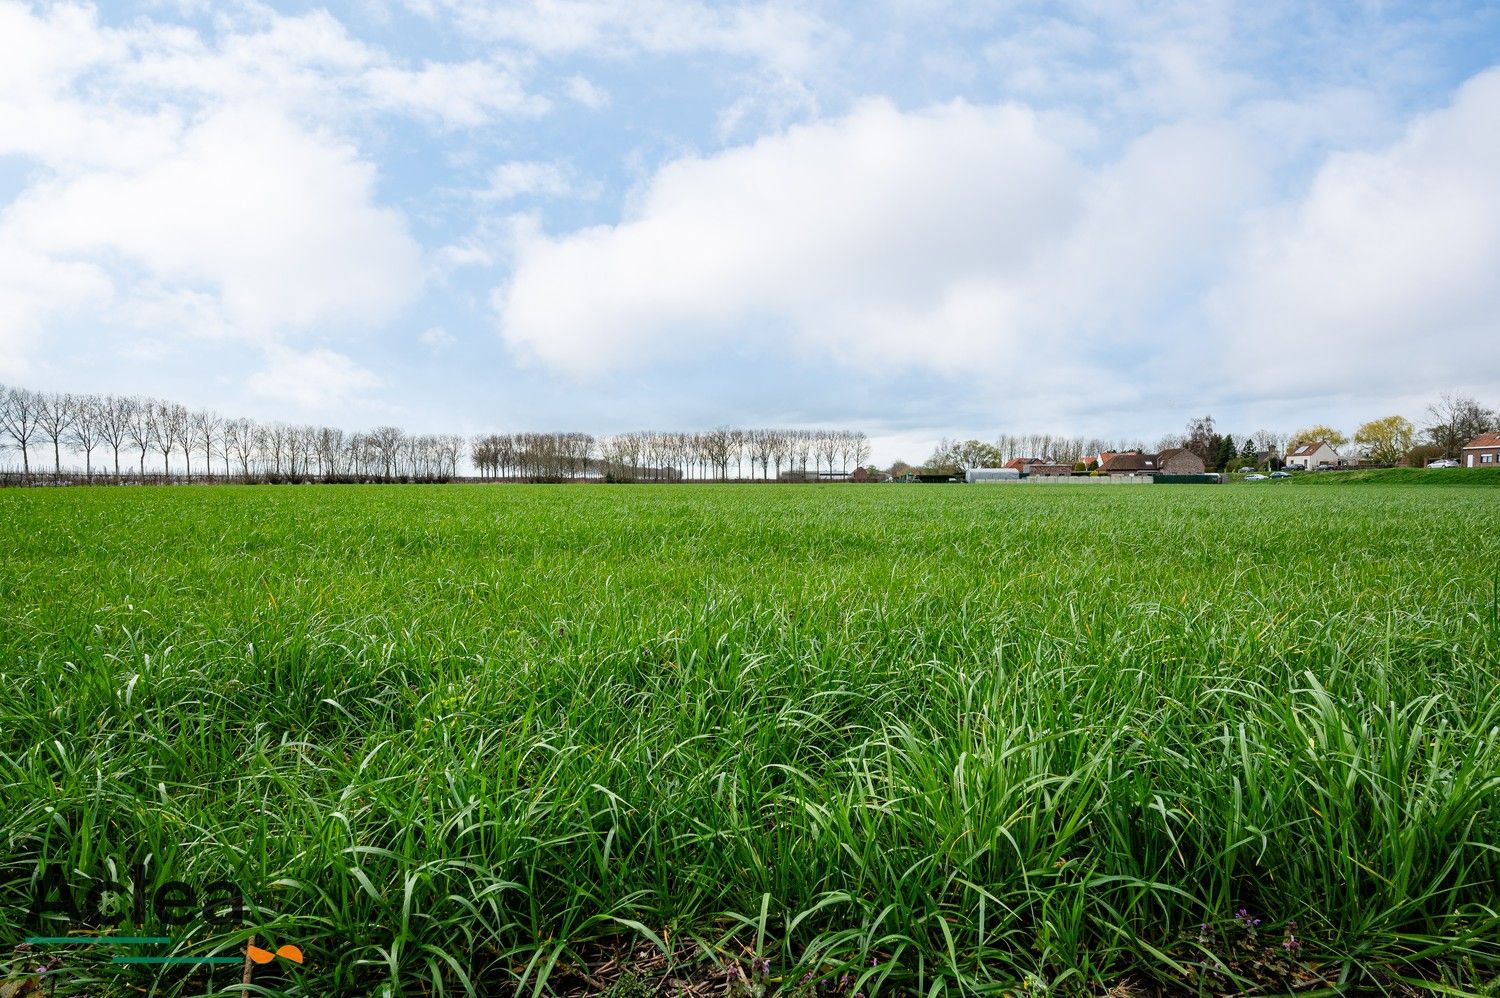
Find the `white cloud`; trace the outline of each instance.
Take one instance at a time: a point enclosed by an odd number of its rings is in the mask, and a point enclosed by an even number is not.
[[[0,230],[17,242],[54,258],[117,261],[144,268],[158,280],[191,289],[212,289],[231,325],[255,336],[321,324],[381,321],[412,297],[420,280],[420,253],[398,213],[374,205],[375,169],[339,140],[304,131],[273,110],[252,105],[223,108],[185,131],[171,153],[138,170],[101,170],[35,183],[0,216]]]
[[[479,107],[509,100],[506,89],[469,65],[432,64],[409,71],[353,39],[325,13],[286,19],[254,7],[261,24],[245,29],[219,17],[216,37],[142,20],[121,28],[102,26],[91,6],[56,5],[37,10],[0,0],[0,153],[20,156],[27,167],[19,194],[0,211],[0,329],[9,368],[30,364],[50,323],[73,315],[155,337],[228,335],[275,341],[311,328],[383,322],[413,298],[422,280],[421,253],[399,211],[378,205],[375,166],[320,119],[389,107],[450,122],[468,120]]]
[[[708,3],[703,0],[638,0],[629,4],[611,0],[522,0],[516,3],[496,4],[474,0],[423,0],[410,6],[430,15],[446,14],[470,33],[493,40],[522,45],[533,52],[554,57],[584,52],[624,58],[641,53],[661,55],[711,51],[750,58],[774,72],[792,75],[815,67],[835,33],[820,17],[791,3],[771,2]]]
[[[502,201],[524,196],[542,195],[548,197],[557,197],[567,195],[573,191],[572,171],[566,164],[540,161],[511,161],[497,166],[490,172],[488,185],[479,195],[480,199]]]
[[[611,96],[608,91],[600,87],[581,75],[575,75],[566,80],[565,87],[566,93],[575,102],[591,110],[599,110],[609,106],[611,102]]]
[[[282,347],[273,347],[268,351],[266,368],[250,376],[248,384],[252,393],[274,401],[291,403],[305,410],[327,409],[358,401],[365,395],[382,387],[384,383],[379,377],[342,354],[322,348],[305,351],[298,351]]]
[[[442,328],[434,326],[422,331],[418,337],[420,343],[434,353],[440,353],[457,341],[455,337]]]
[[[194,95],[202,99],[262,100],[319,117],[371,111],[413,115],[454,127],[474,126],[499,117],[542,114],[549,106],[546,99],[527,93],[515,68],[495,61],[427,62],[412,67],[349,35],[344,25],[323,10],[296,16],[265,14],[263,21],[208,38],[191,31],[147,27],[116,35],[130,58],[116,59],[111,66],[121,82],[137,91],[167,95],[175,101]]]
[[[1168,346],[1159,329],[1147,336],[1141,320],[1153,301],[1196,276],[1195,253],[1213,253],[1244,201],[1257,190],[1256,171],[1243,139],[1230,127],[1177,125],[1142,136],[1118,161],[1092,168],[1082,165],[1026,108],[955,103],[911,114],[871,101],[845,118],[804,126],[717,155],[679,160],[658,172],[619,225],[592,227],[563,237],[522,236],[513,280],[495,296],[504,337],[520,353],[574,372],[592,372],[659,354],[710,349],[713,344],[778,349],[874,369],[920,367],[956,373],[1018,365],[1077,376],[1080,357],[1124,344],[1139,351],[1130,363],[1149,361],[1149,350]],[[1050,378],[1039,374],[1026,383],[1041,386]]]
[[[1362,393],[1394,389],[1413,383],[1471,383],[1500,376],[1500,209],[1500,70],[1491,70],[1467,82],[1448,107],[1415,119],[1403,137],[1381,150],[1335,154],[1319,170],[1305,198],[1260,216],[1239,256],[1234,276],[1214,295],[1214,315],[1231,333],[1229,364],[1277,371],[1277,383],[1287,389],[1327,391],[1356,384]]]
[[[31,353],[50,323],[107,302],[113,291],[113,283],[100,268],[85,262],[52,259],[19,245],[0,230],[0,378],[21,378],[32,369]]]

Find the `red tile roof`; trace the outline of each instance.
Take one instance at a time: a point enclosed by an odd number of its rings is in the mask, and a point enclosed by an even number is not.
[[[1463,450],[1476,449],[1483,449],[1500,447],[1500,434],[1490,433],[1481,435],[1472,440],[1464,446]]]

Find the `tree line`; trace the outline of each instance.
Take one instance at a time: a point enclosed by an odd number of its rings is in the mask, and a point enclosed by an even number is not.
[[[35,391],[0,385],[0,445],[19,456],[21,476],[75,474],[76,463],[65,469],[64,454],[81,458],[83,477],[189,480],[215,478],[255,481],[443,481],[459,476],[464,460],[485,480],[548,481],[599,479],[610,481],[666,481],[838,477],[868,463],[871,447],[866,433],[847,430],[717,428],[701,432],[635,432],[604,436],[575,432],[488,433],[471,439],[451,434],[411,434],[391,425],[353,433],[334,427],[226,418],[215,412],[146,397]]]
[[[470,460],[482,478],[537,481],[597,478],[615,482],[767,480],[845,476],[868,463],[871,447],[866,433],[851,430],[751,429],[722,427],[700,432],[631,432],[597,437],[584,433],[519,433],[482,435],[474,440]]]
[[[456,476],[468,442],[458,435],[409,434],[396,427],[384,426],[357,434],[332,427],[226,418],[213,411],[146,397],[33,391],[0,385],[0,434],[5,444],[19,455],[23,477],[43,472],[63,476],[63,452],[83,457],[84,477],[146,478],[148,474],[171,479],[228,478],[247,480],[442,480]]]

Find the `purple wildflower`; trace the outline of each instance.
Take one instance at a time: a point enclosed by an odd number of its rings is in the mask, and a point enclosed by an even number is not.
[[[770,974],[771,963],[768,957],[756,957],[752,962],[752,972],[758,976],[766,976]]]

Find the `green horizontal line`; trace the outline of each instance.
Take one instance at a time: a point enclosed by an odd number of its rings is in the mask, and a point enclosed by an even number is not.
[[[39,936],[26,938],[25,942],[30,945],[144,945],[167,944],[173,942],[169,937],[85,936]]]
[[[196,965],[207,964],[238,964],[243,963],[244,957],[228,956],[193,957],[189,956],[114,956],[111,962],[115,964],[156,964],[171,965],[192,964]]]

